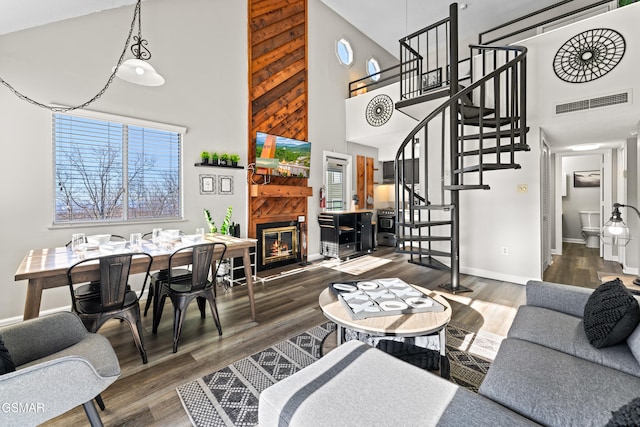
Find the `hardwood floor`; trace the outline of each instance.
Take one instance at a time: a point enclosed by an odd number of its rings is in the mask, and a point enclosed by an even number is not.
[[[172,309],[168,301],[157,335],[151,334],[151,314],[143,319],[145,346],[147,350],[149,362],[143,365],[127,325],[115,320],[109,322],[100,330],[111,342],[119,358],[122,371],[121,377],[102,394],[107,409],[100,414],[105,426],[190,426],[190,422],[180,403],[175,388],[196,378],[212,372],[288,337],[299,333],[326,320],[318,306],[317,297],[330,281],[398,277],[408,282],[438,291],[438,286],[448,280],[449,274],[408,263],[406,255],[395,253],[392,248],[381,247],[373,255],[389,258],[393,261],[359,276],[354,276],[314,264],[293,275],[284,276],[263,283],[257,281],[255,287],[257,322],[251,322],[246,290],[241,286],[218,291],[218,305],[224,334],[219,337],[212,318],[200,319],[196,303],[190,306],[177,354],[172,354]],[[441,292],[453,307],[452,323],[471,331],[485,331],[505,336],[518,307],[525,302],[524,286],[482,278],[462,275],[460,284],[474,291],[457,295]],[[557,259],[549,276],[573,279],[572,271],[579,264],[582,271],[574,275],[576,279],[594,277],[592,254],[572,255],[573,249],[565,252],[570,260]],[[45,424],[52,426],[87,425],[83,409],[77,408]]]
[[[623,274],[621,265],[617,262],[605,261],[599,256],[599,249],[587,248],[585,245],[565,242],[563,245],[563,256],[554,256],[552,265],[544,272],[543,278],[548,281],[592,288],[597,287],[600,283],[596,272],[608,272],[614,274]]]

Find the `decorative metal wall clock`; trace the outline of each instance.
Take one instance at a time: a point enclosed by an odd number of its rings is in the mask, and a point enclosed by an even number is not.
[[[556,53],[553,64],[554,71],[559,78],[570,83],[579,83],[588,82],[600,78],[612,70],[621,60],[625,52],[625,40],[621,34],[611,29],[602,28],[584,31],[568,40]]]
[[[371,126],[378,127],[383,125],[388,122],[392,115],[393,111],[393,100],[388,95],[380,94],[371,99],[366,108],[365,115],[367,121]]]

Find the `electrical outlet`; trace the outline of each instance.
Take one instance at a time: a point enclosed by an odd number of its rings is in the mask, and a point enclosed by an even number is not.
[[[509,249],[508,251],[508,247],[502,247],[502,250],[501,251],[502,255],[508,255]]]
[[[527,193],[528,189],[528,185],[526,184],[517,184],[517,192],[520,193]]]

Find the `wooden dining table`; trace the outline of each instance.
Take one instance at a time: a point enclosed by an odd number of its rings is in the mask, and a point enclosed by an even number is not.
[[[107,255],[99,250],[86,250],[82,253],[74,253],[70,247],[55,247],[57,248],[33,249],[28,251],[17,270],[15,276],[15,281],[27,280],[27,290],[23,316],[24,320],[39,317],[43,290],[64,286],[68,286],[67,270],[70,266],[83,259]],[[250,249],[256,246],[256,239],[240,238],[227,235],[207,234],[205,240],[209,242],[221,242],[226,244],[227,248],[224,257],[230,259],[242,256],[252,321],[256,320],[255,304],[253,288],[253,275],[250,256]],[[142,251],[151,255],[153,259],[151,270],[168,269],[169,257],[181,243],[155,245],[150,241],[144,240]],[[95,264],[89,263],[84,267],[84,281],[99,280],[99,267],[97,261]],[[138,259],[133,258],[129,274],[143,273],[147,271],[148,261],[142,258]],[[183,265],[190,264],[192,260],[190,252],[186,251],[176,255],[173,260],[173,265]]]

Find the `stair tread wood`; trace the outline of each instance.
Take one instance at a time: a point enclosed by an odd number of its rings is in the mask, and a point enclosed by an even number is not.
[[[481,167],[483,171],[503,170],[508,169],[520,169],[522,165],[514,163],[485,163],[481,165],[468,166],[460,169],[457,169],[453,172],[457,174],[463,173],[480,171]]]
[[[451,225],[453,221],[416,221],[414,222],[398,222],[397,224],[400,226],[404,227],[417,228],[435,226]]]
[[[451,191],[464,190],[477,190],[475,189],[489,190],[490,186],[485,184],[479,185],[481,184],[475,184],[471,185],[445,185],[443,189]]]
[[[475,141],[479,140],[481,134],[483,139],[495,139],[498,135],[497,130],[492,132],[487,132],[480,134],[473,134],[463,135],[458,137],[459,140],[468,141]],[[502,130],[498,133],[501,138],[506,138],[511,136],[518,137],[523,133],[522,128],[518,127],[518,128]],[[528,133],[530,129],[529,127],[524,128],[524,133]]]

